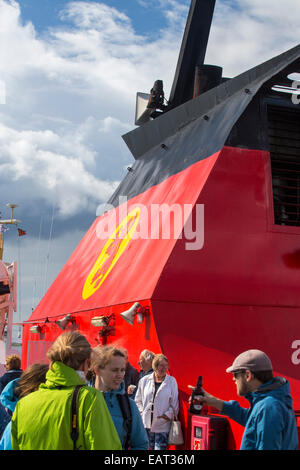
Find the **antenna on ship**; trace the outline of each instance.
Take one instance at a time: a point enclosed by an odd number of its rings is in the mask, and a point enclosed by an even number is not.
[[[4,244],[4,234],[7,229],[8,231],[7,225],[17,225],[21,221],[13,218],[13,209],[19,206],[15,204],[8,203],[7,206],[10,207],[11,211],[11,218],[6,220],[0,218],[0,260],[3,260]]]

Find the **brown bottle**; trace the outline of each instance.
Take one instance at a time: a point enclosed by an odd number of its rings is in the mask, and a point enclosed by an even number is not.
[[[199,376],[197,382],[196,388],[194,389],[192,393],[191,402],[189,410],[190,413],[196,414],[200,414],[203,406],[198,400],[199,397],[204,395],[202,388],[202,376]]]

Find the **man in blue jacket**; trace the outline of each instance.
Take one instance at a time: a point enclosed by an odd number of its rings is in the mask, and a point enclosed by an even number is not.
[[[237,356],[232,365],[225,371],[233,374],[233,379],[236,384],[238,396],[244,396],[250,403],[250,408],[242,408],[237,401],[223,401],[205,392],[201,401],[218,409],[224,415],[229,417],[245,427],[240,450],[298,450],[298,438],[296,422],[289,384],[286,379],[273,376],[272,365],[270,359],[264,352],[257,350],[248,350]]]

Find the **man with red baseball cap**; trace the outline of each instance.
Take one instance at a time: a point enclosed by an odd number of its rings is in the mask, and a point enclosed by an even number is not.
[[[250,403],[250,408],[242,408],[237,401],[224,401],[213,396],[204,391],[204,395],[201,400],[209,406],[215,407],[224,415],[229,417],[245,427],[240,450],[298,450],[298,434],[289,383],[283,377],[274,377],[272,364],[268,356],[260,350],[253,349],[244,352],[237,356],[230,367],[225,371],[233,374],[233,379],[237,388],[237,394],[246,398]]]

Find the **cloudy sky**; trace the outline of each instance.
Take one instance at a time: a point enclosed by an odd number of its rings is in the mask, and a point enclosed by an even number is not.
[[[125,175],[127,166],[134,161],[120,135],[134,128],[135,98],[137,91],[148,93],[156,79],[163,79],[167,99],[170,92],[189,6],[190,0],[76,0],[0,0],[0,175],[1,189],[0,210],[4,219],[10,215],[6,203],[11,202],[20,204],[14,215],[22,221],[20,227],[27,231],[27,235],[19,239],[13,226],[5,235],[5,261],[19,261],[19,312],[13,320],[27,319],[76,246],[95,218],[98,205],[106,201]],[[230,77],[242,72],[300,43],[297,36],[300,13],[300,0],[217,0],[215,14],[205,62],[223,66],[225,76]]]

